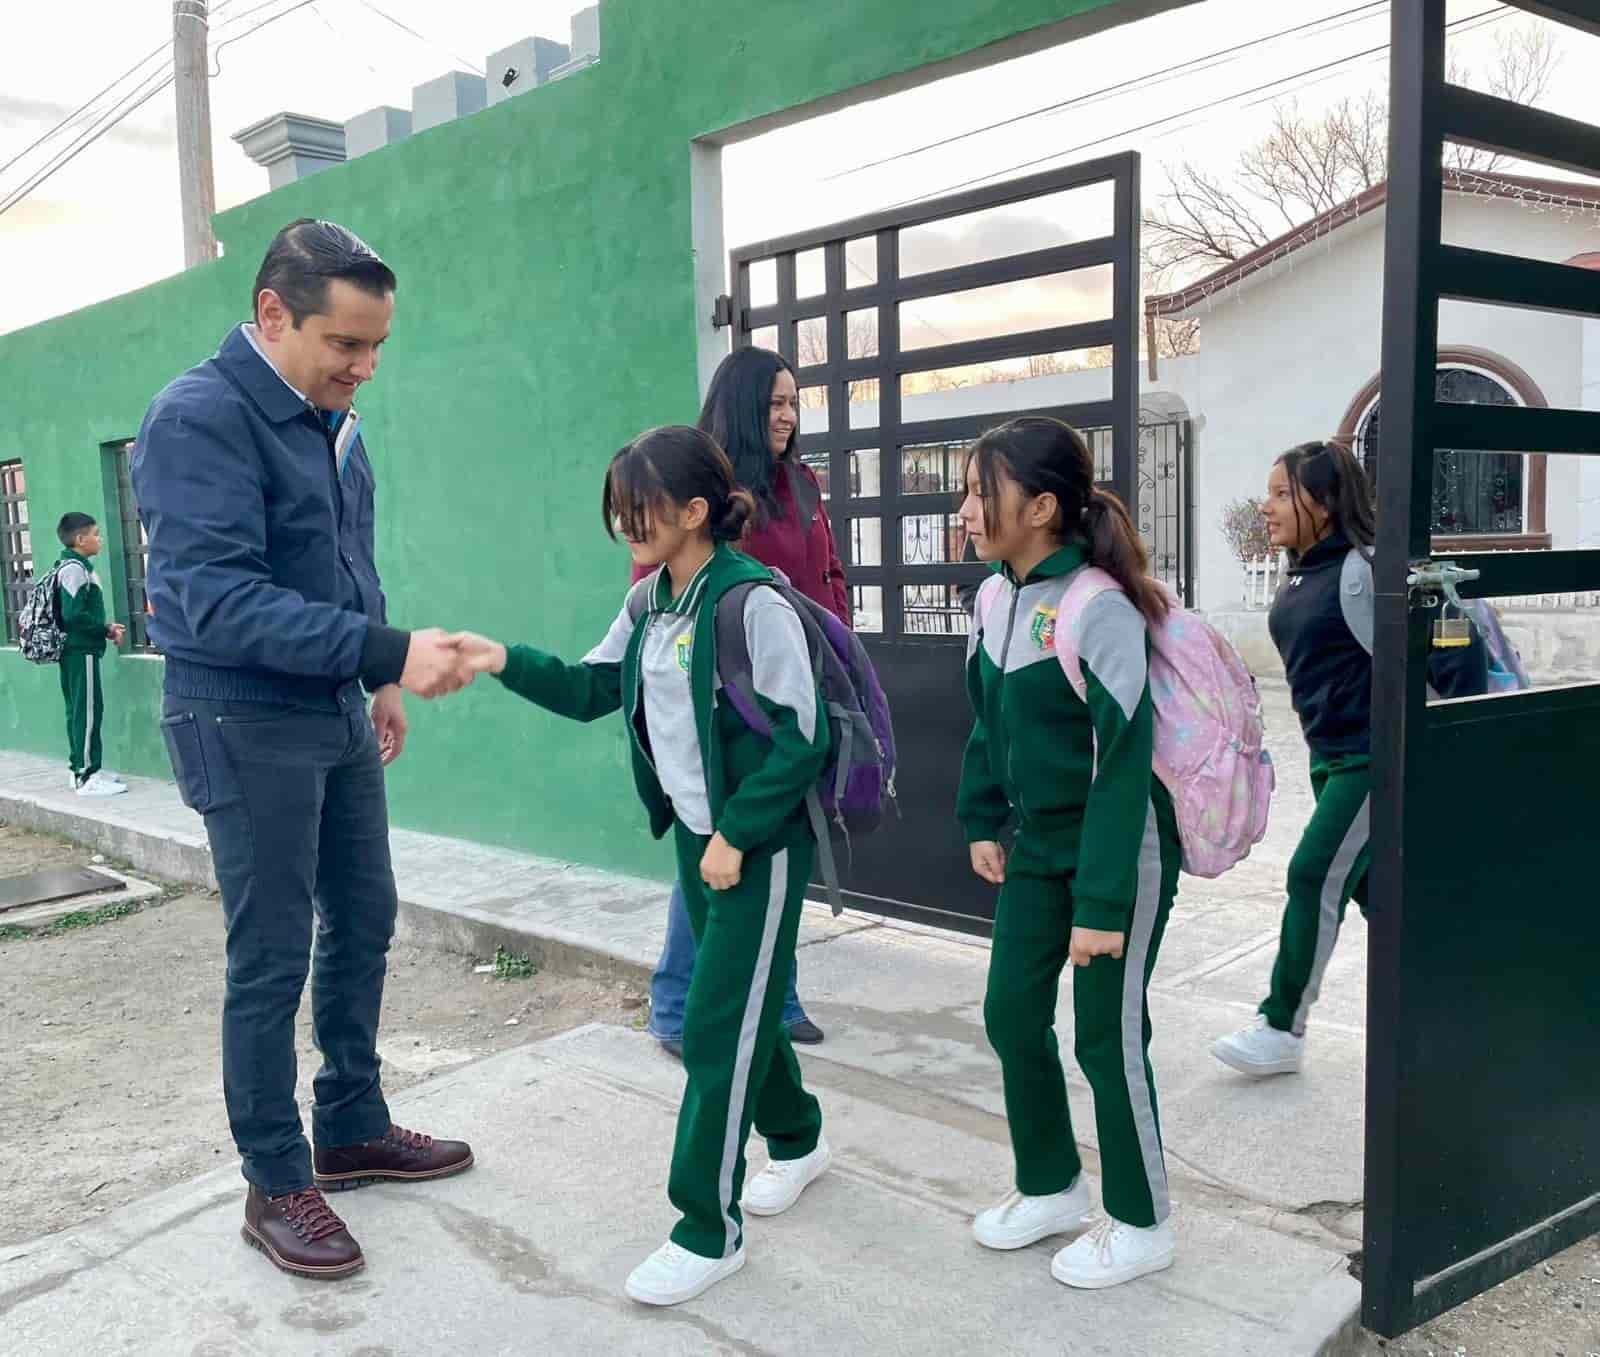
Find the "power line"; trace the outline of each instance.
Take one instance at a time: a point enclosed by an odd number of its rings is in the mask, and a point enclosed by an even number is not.
[[[136,91],[99,124],[86,130],[68,147],[0,202],[0,216],[27,197],[30,193],[113,128],[126,117],[174,82],[170,70],[146,78],[145,84],[154,79],[159,82],[141,93]]]
[[[247,31],[229,38],[212,49],[211,79],[221,78],[221,53],[225,48],[258,32],[281,19],[289,16],[313,4],[316,0],[300,0],[289,8],[269,16]],[[268,0],[264,3],[229,22],[240,22],[280,1],[276,0]]]
[[[32,152],[62,133],[87,110],[107,94],[127,80],[156,57],[171,50],[171,42],[167,41],[159,45],[30,144],[0,167],[0,174],[4,173]],[[211,18],[215,18],[239,0],[224,0],[211,13]]]
[[[173,82],[172,64],[168,61],[164,68],[144,78],[140,86],[103,114],[97,124],[87,130],[0,202],[0,216],[12,209],[37,188],[109,131]],[[245,32],[227,40],[214,50],[218,54],[225,47],[261,31],[272,23],[312,4],[316,0],[299,0],[296,4],[269,17]],[[230,23],[240,22],[282,0],[267,0],[267,3],[229,20]],[[143,89],[151,80],[159,81],[152,88]],[[225,5],[237,1],[225,0]],[[220,75],[220,66],[214,74]]]
[[[1186,118],[1193,117],[1245,98],[1387,51],[1390,44],[1384,44],[1308,68],[1161,118],[1062,150],[980,175],[891,204],[890,210],[929,200],[992,180],[1006,178],[1029,169]],[[1504,4],[1446,24],[1447,31],[1493,15],[1497,20],[1509,12]]]
[[[450,56],[454,60],[462,63],[481,76],[485,75],[483,68],[447,48],[407,25],[368,0],[358,0],[363,6],[389,23],[420,42]]]
[[[902,159],[945,147],[960,141],[1037,117],[1094,102],[1113,94],[1202,67],[1208,63],[1233,59],[1246,50],[1356,15],[1374,17],[1370,12],[1386,8],[1389,0],[1370,0],[1364,4],[1151,72],[1072,98],[1043,106],[844,170],[825,177],[822,182],[831,182]]]

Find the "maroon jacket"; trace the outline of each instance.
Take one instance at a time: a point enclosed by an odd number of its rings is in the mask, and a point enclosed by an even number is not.
[[[838,559],[830,519],[822,504],[820,486],[812,470],[797,460],[783,462],[773,480],[778,510],[764,525],[749,529],[737,548],[763,564],[782,571],[797,590],[838,616],[848,627],[854,624],[843,567]],[[794,507],[797,481],[802,502],[811,509],[809,520],[802,526]],[[648,572],[636,566],[632,575],[635,582]]]

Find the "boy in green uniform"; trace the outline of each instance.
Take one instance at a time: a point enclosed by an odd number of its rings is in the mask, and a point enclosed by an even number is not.
[[[75,512],[64,515],[57,528],[64,550],[59,560],[56,581],[60,619],[65,640],[59,665],[61,687],[65,705],[72,786],[81,797],[105,797],[126,793],[126,786],[102,769],[102,727],[104,708],[99,666],[109,641],[120,644],[126,629],[120,624],[107,621],[104,597],[92,560],[102,549],[101,531],[92,516]]]

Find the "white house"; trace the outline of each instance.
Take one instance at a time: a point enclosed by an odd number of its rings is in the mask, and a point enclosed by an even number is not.
[[[1242,592],[1242,574],[1218,527],[1224,506],[1239,498],[1261,496],[1270,465],[1280,451],[1310,438],[1345,437],[1364,455],[1376,454],[1386,185],[1380,185],[1182,290],[1146,300],[1147,317],[1199,317],[1200,353],[1147,375],[1145,401],[1158,391],[1180,400],[1203,427],[1196,444],[1195,503],[1198,603],[1209,609],[1236,607]],[[1436,547],[1456,551],[1600,546],[1600,463],[1593,458],[1440,453],[1434,500]],[[1445,301],[1438,316],[1441,399],[1600,409],[1600,320]],[[1600,267],[1600,186],[1475,172],[1447,175],[1442,238],[1452,244],[1592,268]]]

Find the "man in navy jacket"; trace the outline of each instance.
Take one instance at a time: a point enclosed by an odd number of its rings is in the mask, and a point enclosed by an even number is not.
[[[396,912],[383,768],[403,750],[407,727],[401,689],[433,698],[470,682],[452,637],[438,630],[408,632],[390,626],[374,557],[374,476],[352,404],[359,385],[374,376],[394,311],[395,275],[367,245],[333,222],[299,220],[274,238],[255,281],[252,322],[233,329],[215,356],[179,377],[154,399],[137,438],[131,477],[149,543],[150,636],[165,657],[163,734],[183,799],[204,817],[222,897],[228,955],[223,1017],[223,1076],[230,1123],[248,1182],[243,1237],[287,1272],[322,1278],[346,1276],[364,1266],[362,1251],[319,1190],[439,1177],[471,1167],[470,1148],[394,1126],[381,1090],[376,1040],[386,963]],[[324,1062],[314,1081],[313,1152],[303,1132],[296,1097],[295,1021],[315,940],[314,1037]]]

